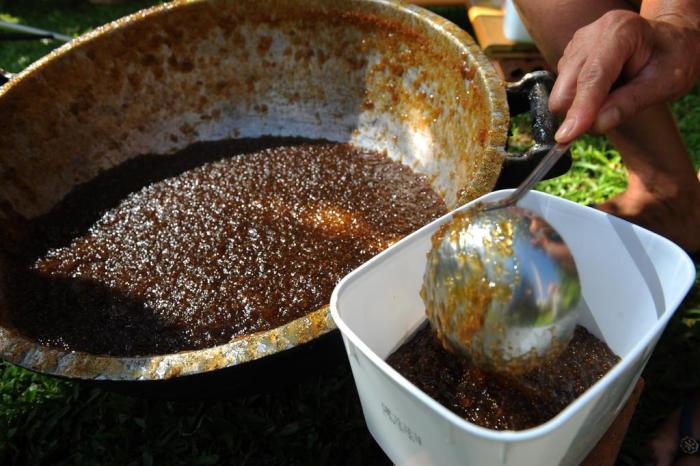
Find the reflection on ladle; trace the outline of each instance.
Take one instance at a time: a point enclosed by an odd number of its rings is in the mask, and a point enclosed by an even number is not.
[[[469,357],[478,365],[495,370],[519,373],[558,355],[573,335],[579,310],[580,284],[574,260],[564,240],[547,221],[528,210],[513,206],[556,162],[570,145],[556,145],[542,160],[529,177],[509,196],[498,202],[482,204],[461,214],[457,214],[433,236],[432,248],[429,253],[421,292],[429,319],[446,349]]]

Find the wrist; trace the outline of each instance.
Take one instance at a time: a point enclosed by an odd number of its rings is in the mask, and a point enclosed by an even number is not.
[[[671,18],[655,20],[649,20],[652,29],[656,31],[657,37],[666,37],[662,40],[666,48],[670,46],[674,47],[684,57],[683,62],[678,64],[679,68],[676,72],[685,77],[682,80],[690,87],[700,80],[700,28],[696,28],[685,26],[683,19]]]
[[[667,0],[659,1],[647,0],[642,3],[640,14],[646,20],[664,22],[679,27],[691,29],[700,32],[700,3],[696,0]]]
[[[700,33],[700,19],[692,16],[688,17],[675,13],[665,13],[653,17],[645,18],[651,21],[662,22],[675,26],[691,30],[697,33]]]

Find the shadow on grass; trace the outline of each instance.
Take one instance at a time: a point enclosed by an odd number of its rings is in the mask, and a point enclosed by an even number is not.
[[[297,385],[264,394],[243,396],[231,401],[183,402],[139,399],[37,375],[5,364],[1,369],[4,383],[25,384],[25,390],[21,392],[15,387],[2,387],[2,408],[13,406],[13,410],[0,412],[0,463],[5,464],[166,464],[344,464],[385,465],[390,463],[373,441],[366,429],[352,379],[345,364],[324,375],[317,375]],[[37,393],[32,400],[18,400],[17,393]]]

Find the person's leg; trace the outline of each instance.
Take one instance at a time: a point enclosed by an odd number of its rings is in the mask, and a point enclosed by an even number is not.
[[[620,152],[629,174],[627,190],[622,194],[599,205],[600,209],[646,227],[673,240],[690,252],[700,252],[700,185],[688,153],[683,144],[668,105],[657,105],[646,110],[607,135],[612,143]],[[515,0],[520,15],[545,58],[554,69],[564,49],[576,30],[594,21],[608,11],[615,9],[629,9],[631,4],[623,0],[591,0],[584,2],[576,0]]]
[[[600,209],[646,227],[674,241],[690,252],[700,252],[700,185],[688,153],[681,139],[669,108],[665,105],[649,109],[608,135],[611,142],[620,152],[628,170],[628,188],[624,193],[599,205]]]

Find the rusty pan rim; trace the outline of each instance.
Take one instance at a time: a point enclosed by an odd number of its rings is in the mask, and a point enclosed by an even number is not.
[[[330,315],[329,305],[325,305],[305,316],[273,329],[237,338],[228,343],[210,348],[160,355],[133,357],[119,357],[66,350],[44,346],[0,326],[0,355],[5,360],[27,369],[45,374],[76,379],[115,381],[131,381],[164,380],[218,370],[257,360],[306,343],[337,328]]]
[[[120,357],[65,350],[41,345],[7,328],[0,326],[0,358],[27,369],[49,375],[76,379],[114,381],[154,381],[199,374],[232,367],[260,359],[309,342],[337,328],[330,314],[329,306],[325,305],[300,318],[273,329],[237,338],[228,343],[205,349],[158,355],[135,357]],[[355,0],[359,3],[379,4],[422,21],[447,37],[467,56],[474,62],[484,83],[491,112],[489,133],[484,147],[485,155],[481,169],[482,173],[490,173],[494,183],[503,164],[509,119],[503,82],[485,56],[468,34],[457,26],[434,13],[401,0]],[[55,59],[69,53],[74,49],[124,26],[140,22],[184,5],[206,2],[211,0],[175,0],[171,2],[141,10],[101,26],[59,47],[15,75],[0,88],[0,98]],[[459,202],[467,202],[469,193],[464,193]]]

